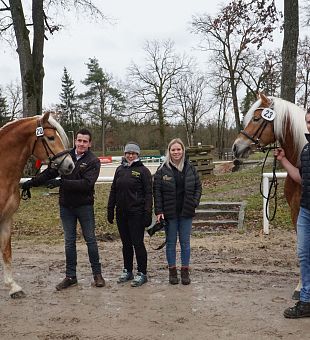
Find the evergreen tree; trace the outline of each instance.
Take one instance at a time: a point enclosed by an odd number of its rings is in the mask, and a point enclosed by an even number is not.
[[[112,76],[104,72],[96,58],[90,58],[88,63],[86,64],[88,68],[88,73],[86,77],[82,82],[89,89],[79,97],[84,100],[85,110],[90,114],[92,122],[100,125],[102,150],[103,156],[105,153],[105,135],[106,129],[112,118],[124,109],[125,99],[120,90],[113,85],[113,80]]]
[[[78,98],[76,94],[76,89],[73,81],[65,66],[64,66],[64,73],[61,79],[62,83],[62,90],[60,94],[60,98],[61,102],[60,106],[62,114],[61,113],[60,122],[66,131],[70,130],[76,132],[79,126],[81,121],[79,112],[78,107]]]
[[[0,126],[3,126],[8,120],[8,107],[6,98],[3,94],[3,91],[1,87],[0,88]]]

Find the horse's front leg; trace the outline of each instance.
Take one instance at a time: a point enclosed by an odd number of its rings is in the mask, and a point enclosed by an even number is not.
[[[21,298],[25,297],[25,294],[20,286],[14,281],[12,273],[12,260],[11,237],[11,221],[7,221],[0,224],[0,246],[2,254],[3,260],[4,281],[5,285],[9,287],[10,291],[9,290],[9,295],[13,298]]]

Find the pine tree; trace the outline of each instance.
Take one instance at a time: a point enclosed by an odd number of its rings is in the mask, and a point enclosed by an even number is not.
[[[102,150],[103,156],[105,153],[105,132],[106,128],[113,118],[116,115],[124,109],[125,99],[123,95],[119,89],[113,86],[113,80],[112,76],[104,72],[96,58],[90,58],[88,63],[86,64],[88,68],[88,73],[86,77],[82,82],[89,90],[80,96],[84,101],[86,111],[90,113],[91,119],[100,125]]]
[[[64,69],[64,73],[61,79],[62,83],[62,90],[60,94],[60,98],[61,102],[60,106],[62,113],[60,118],[60,122],[65,130],[70,130],[76,132],[80,124],[80,116],[78,108],[78,98],[76,94],[76,89],[73,81],[65,66]]]

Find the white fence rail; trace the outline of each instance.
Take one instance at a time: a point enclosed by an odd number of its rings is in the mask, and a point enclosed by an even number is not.
[[[263,173],[263,230],[264,234],[269,234],[269,223],[266,212],[267,212],[269,217],[269,204],[267,204],[267,200],[270,184],[270,179],[273,178],[273,173]],[[275,174],[277,178],[285,178],[287,177],[287,173],[285,172],[277,172]]]

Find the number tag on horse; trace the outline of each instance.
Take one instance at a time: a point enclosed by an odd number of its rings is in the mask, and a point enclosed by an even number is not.
[[[276,115],[275,111],[269,108],[265,108],[265,110],[264,108],[261,115],[262,117],[263,118],[268,121],[272,121],[274,120]]]
[[[39,126],[41,127],[37,127],[36,130],[36,135],[37,137],[41,137],[44,136],[44,131],[43,127]]]

